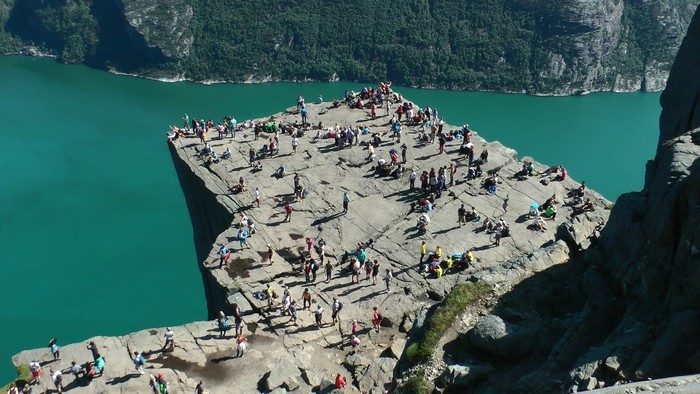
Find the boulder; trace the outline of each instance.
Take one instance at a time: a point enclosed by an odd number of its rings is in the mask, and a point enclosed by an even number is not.
[[[487,315],[479,321],[469,333],[469,339],[474,346],[493,355],[504,357],[513,356],[521,356],[529,353],[532,347],[532,342],[530,330],[506,322],[498,316],[492,315]]]
[[[484,366],[472,365],[450,365],[444,371],[440,378],[447,386],[467,387],[477,382],[486,376],[486,370]]]
[[[583,382],[581,386],[585,390],[592,390],[598,387],[598,382],[596,378],[594,377],[590,377],[583,381]]]
[[[283,386],[287,391],[293,391],[299,388],[300,384],[297,378],[293,377],[290,377],[290,378],[284,381]]]
[[[313,387],[315,387],[321,385],[322,380],[320,376],[315,372],[313,370],[307,369],[302,369],[302,373],[301,375],[305,382],[309,385]]]
[[[402,338],[397,338],[395,337],[392,342],[389,348],[389,351],[391,355],[397,359],[400,359],[403,352],[405,348],[407,342],[406,339]]]
[[[331,394],[334,390],[335,392],[335,386],[334,382],[329,379],[325,377],[321,379],[321,381],[319,385],[319,394]]]
[[[270,391],[282,385],[291,378],[295,378],[300,376],[299,370],[290,359],[283,357],[278,362],[272,369],[265,382],[266,389]]]
[[[392,380],[394,367],[396,366],[397,360],[386,357],[379,357],[370,365],[366,369],[359,377],[359,387],[361,392],[369,392],[374,389],[384,389],[384,384]]]

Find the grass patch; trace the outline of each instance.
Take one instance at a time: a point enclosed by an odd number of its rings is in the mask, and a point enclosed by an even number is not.
[[[427,385],[422,373],[411,377],[403,384],[401,392],[404,394],[423,394],[427,393]]]
[[[406,354],[409,363],[413,365],[430,360],[434,353],[436,346],[445,333],[453,324],[455,320],[463,313],[467,306],[473,303],[484,296],[491,290],[491,286],[484,283],[473,283],[469,282],[456,285],[435,312],[426,323],[425,335],[419,340],[408,347]]]
[[[18,376],[13,382],[17,382],[18,386],[22,383],[27,382],[31,379],[31,373],[27,364],[21,364],[16,368]],[[5,392],[9,389],[9,387],[12,382],[10,382],[0,389],[0,391]]]

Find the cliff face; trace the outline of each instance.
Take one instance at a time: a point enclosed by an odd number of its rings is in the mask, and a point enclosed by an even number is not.
[[[402,85],[547,94],[570,94],[583,91],[657,91],[663,89],[671,63],[696,4],[691,0],[657,0],[653,1],[619,0],[576,0],[561,2],[526,0],[464,2],[457,0],[387,4],[373,0],[361,0],[347,4],[323,0],[295,3],[242,1],[233,6],[227,1],[179,0],[175,1],[133,0],[48,2],[35,0],[3,0],[0,4],[0,52],[12,52],[28,46],[55,54],[65,62],[84,62],[91,65],[150,76],[202,80],[254,81],[259,80],[391,80]],[[324,15],[335,15],[333,24],[325,22]]]
[[[541,273],[523,282],[502,298],[492,312],[510,324],[526,327],[531,334],[530,358],[496,368],[489,384],[500,388],[517,387],[520,392],[561,392],[575,386],[578,390],[609,386],[616,383],[696,373],[700,372],[700,290],[697,285],[700,275],[700,76],[700,11],[694,17],[674,63],[661,102],[663,110],[660,120],[660,135],[656,157],[648,162],[644,191],[622,195],[613,208],[608,222],[594,246],[562,268]],[[493,359],[480,354],[481,362]]]

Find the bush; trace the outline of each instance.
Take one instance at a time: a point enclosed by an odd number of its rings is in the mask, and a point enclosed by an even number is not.
[[[427,387],[426,382],[423,377],[423,376],[419,374],[408,379],[402,388],[402,393],[407,394],[423,394],[427,393]]]
[[[409,346],[406,351],[408,361],[412,365],[430,360],[434,353],[434,350],[445,333],[454,323],[457,318],[461,316],[467,306],[478,300],[489,292],[491,288],[489,285],[482,283],[464,283],[456,285],[448,296],[426,323],[426,329],[423,338]]]

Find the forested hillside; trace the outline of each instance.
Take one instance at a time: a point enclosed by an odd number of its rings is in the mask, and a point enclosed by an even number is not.
[[[7,54],[30,46],[57,55],[62,62],[84,62],[93,66],[157,77],[180,77],[195,80],[330,80],[365,81],[388,80],[404,85],[538,93],[570,93],[580,90],[656,90],[662,88],[673,58],[696,5],[691,0],[552,0],[355,0],[351,2],[320,0],[271,0],[262,2],[249,0],[122,0],[102,1],[76,0],[0,0],[0,50]]]

